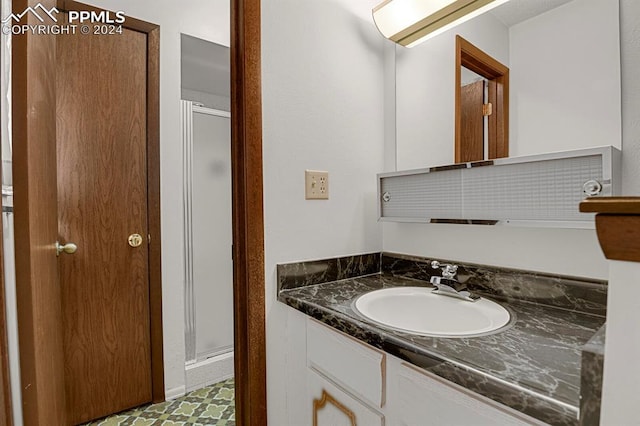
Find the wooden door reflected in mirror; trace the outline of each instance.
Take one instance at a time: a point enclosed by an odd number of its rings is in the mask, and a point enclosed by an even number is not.
[[[458,35],[456,39],[455,139],[455,163],[479,161],[505,157],[509,156],[509,68],[493,58],[463,38]],[[468,74],[475,73],[478,77],[471,82],[463,80],[463,73]]]

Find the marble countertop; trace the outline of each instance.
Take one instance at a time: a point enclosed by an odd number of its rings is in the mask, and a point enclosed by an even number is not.
[[[352,278],[280,291],[278,297],[280,301],[337,329],[448,380],[547,423],[555,425],[577,425],[579,416],[582,348],[604,324],[605,317],[536,304],[511,298],[503,300],[494,299],[510,310],[515,319],[511,326],[496,334],[469,338],[445,338],[425,337],[383,328],[362,317],[352,309],[352,304],[359,295],[382,288],[402,286],[430,286],[429,282],[385,273],[380,273]]]

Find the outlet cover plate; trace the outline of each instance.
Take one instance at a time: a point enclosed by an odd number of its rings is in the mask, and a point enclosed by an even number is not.
[[[329,189],[328,172],[324,171],[306,170],[305,173],[305,197],[307,200],[318,199],[329,199]]]

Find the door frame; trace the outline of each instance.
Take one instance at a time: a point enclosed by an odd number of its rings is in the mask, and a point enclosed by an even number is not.
[[[234,334],[235,392],[236,420],[239,425],[263,426],[267,424],[265,314],[264,220],[263,207],[262,111],[261,88],[261,0],[231,0],[231,118],[232,152],[233,239],[234,281]]]
[[[27,34],[13,37],[12,68],[12,105],[14,150],[13,154],[15,195],[14,199],[15,229],[16,266],[17,307],[22,389],[22,404],[25,424],[66,423],[66,413],[64,389],[60,292],[57,276],[51,277],[44,283],[35,278],[34,268],[45,266],[49,274],[55,274],[57,260],[54,244],[57,233],[57,219],[52,218],[52,213],[42,214],[37,211],[38,203],[34,200],[46,193],[51,181],[55,182],[55,132],[56,108],[55,85],[56,65],[54,52],[56,47],[55,37]],[[164,375],[162,309],[160,201],[159,90],[159,26],[128,17],[123,27],[147,34],[147,173],[149,252],[149,285],[152,397],[154,402],[164,401]],[[12,9],[15,14],[39,3],[48,8],[57,7],[59,11],[78,10],[100,11],[100,9],[70,0],[13,0]],[[50,305],[43,308],[36,303],[43,298],[50,298]]]

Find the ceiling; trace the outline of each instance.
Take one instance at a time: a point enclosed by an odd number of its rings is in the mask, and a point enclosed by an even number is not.
[[[571,2],[573,0],[511,0],[489,12],[492,14],[508,27],[512,26],[567,3]]]
[[[230,67],[229,48],[224,46],[183,34],[181,36],[181,85],[183,89],[193,90],[219,96],[230,97]]]

